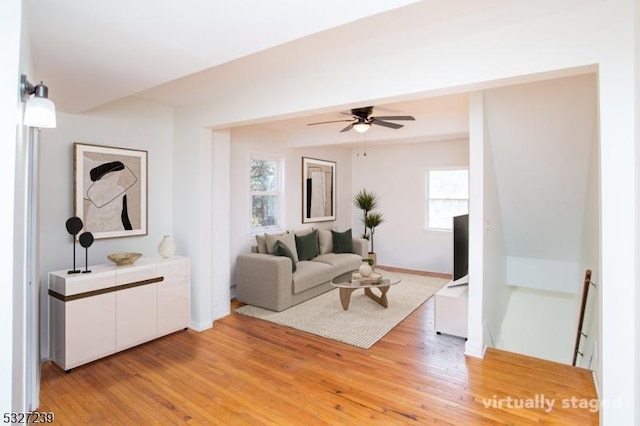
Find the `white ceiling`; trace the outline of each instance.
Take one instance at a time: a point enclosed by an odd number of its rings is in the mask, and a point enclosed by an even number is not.
[[[318,2],[291,0],[119,0],[97,1],[75,0],[26,0],[26,17],[34,69],[32,80],[44,80],[50,89],[50,95],[61,111],[78,113],[136,93],[299,38],[416,2],[418,0],[325,0]]]
[[[396,49],[401,47],[392,36],[406,25],[425,30],[438,28],[438,23],[502,4],[503,0],[493,0],[481,5],[464,1],[447,3],[410,0],[382,0],[373,2],[364,0],[309,2],[290,0],[183,0],[179,2],[151,0],[90,2],[83,0],[25,0],[28,31],[34,70],[31,80],[44,80],[58,109],[63,112],[78,113],[133,95],[140,98],[172,106],[203,102],[220,95],[221,88],[258,78],[284,63],[300,63],[301,55],[307,57],[317,50],[338,55],[351,55],[375,45],[377,49]],[[363,136],[352,132],[340,133],[343,122],[309,127],[306,123],[346,118],[339,111],[368,105],[346,105],[333,111],[303,111],[285,118],[271,117],[260,125],[287,135],[290,146],[338,144],[351,144],[366,137],[368,143],[407,143],[467,137],[468,132],[467,95],[456,95],[449,97],[442,96],[399,103],[376,103],[373,115],[413,115],[416,122],[403,122],[405,128],[397,130],[376,126]],[[247,61],[248,56],[261,58]]]

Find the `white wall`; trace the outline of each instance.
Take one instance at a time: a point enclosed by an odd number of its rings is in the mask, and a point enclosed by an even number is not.
[[[65,223],[68,218],[73,216],[73,143],[77,142],[143,150],[148,150],[148,236],[142,236],[96,240],[88,250],[89,264],[109,263],[106,257],[111,252],[140,252],[147,256],[157,256],[157,246],[164,235],[173,234],[172,221],[173,198],[172,193],[172,112],[171,108],[139,100],[129,99],[116,102],[84,114],[75,115],[58,113],[57,129],[46,132],[41,138],[39,219],[40,223],[40,244],[42,357],[48,359],[47,276],[49,271],[69,269],[73,266],[73,240],[66,230]],[[84,248],[76,245],[77,266],[84,267]],[[184,247],[177,243],[177,253],[182,255]]]
[[[469,163],[468,139],[396,145],[375,145],[367,147],[366,156],[354,149],[352,156],[353,166],[353,193],[363,188],[375,193],[380,197],[379,210],[385,216],[385,222],[375,229],[374,248],[380,265],[435,272],[452,273],[453,263],[452,233],[445,231],[425,231],[425,173],[428,168],[459,167],[468,167]],[[364,230],[361,220],[363,212],[353,207],[351,211],[351,225],[355,233],[361,235]]]
[[[214,260],[212,248],[208,242],[212,240],[213,218],[212,214],[213,204],[211,190],[213,186],[212,177],[213,160],[212,155],[212,136],[211,131],[193,123],[193,117],[189,114],[181,114],[177,108],[174,115],[173,154],[173,208],[175,241],[178,246],[184,248],[184,255],[191,258],[192,271],[191,316],[192,327],[199,330],[211,327],[214,315],[211,301],[214,296],[223,299],[227,296],[223,293],[217,294],[214,290],[214,282],[222,292],[229,287],[228,282],[223,286],[213,280],[213,269],[226,266]],[[215,207],[223,211],[228,211],[228,202],[223,205]],[[228,308],[218,314],[224,315],[228,314]]]
[[[251,246],[256,244],[254,235],[250,232],[249,164],[250,156],[252,152],[281,156],[284,160],[284,187],[283,222],[282,226],[283,230],[300,229],[310,227],[344,230],[351,226],[352,167],[351,162],[351,150],[344,147],[289,148],[283,134],[259,127],[240,127],[231,130],[231,239],[231,283],[235,285],[235,260],[238,254],[250,251]],[[336,221],[302,224],[302,156],[332,161],[336,161]]]
[[[22,393],[24,383],[14,383],[13,374],[13,362],[14,352],[21,353],[25,335],[14,324],[23,317],[24,308],[14,302],[14,288],[25,285],[17,273],[21,261],[19,255],[14,256],[14,226],[25,219],[19,215],[21,210],[16,211],[14,217],[14,196],[16,196],[16,173],[20,173],[20,165],[16,164],[16,145],[23,141],[18,132],[18,125],[21,121],[21,109],[19,95],[21,31],[22,25],[22,0],[11,0],[3,4],[3,11],[0,15],[0,37],[3,41],[3,48],[0,52],[1,61],[3,65],[0,69],[0,116],[5,117],[0,123],[0,139],[4,141],[0,157],[0,176],[3,183],[0,188],[0,196],[3,201],[4,211],[0,228],[0,236],[3,242],[0,259],[0,265],[7,275],[0,285],[3,296],[0,300],[0,340],[5,343],[0,347],[0,412],[4,413],[23,410],[27,407],[13,404],[13,395]]]
[[[561,293],[535,289],[514,287],[510,294],[509,301],[500,332],[500,337],[498,347],[505,350],[563,363],[571,365],[572,359],[579,308],[578,304],[579,298],[576,294]]]
[[[484,334],[483,347],[491,346],[495,347],[501,341],[501,326],[510,296],[511,288],[507,286],[506,265],[506,254],[502,212],[500,208],[500,195],[498,189],[492,152],[491,138],[486,125],[486,116],[484,112],[484,96],[479,100],[474,100],[482,103],[471,110],[475,115],[473,122],[479,121],[483,128],[476,130],[483,135],[481,146],[483,155],[481,159],[474,157],[474,161],[482,161],[482,176],[478,179],[481,181],[482,199],[480,206],[482,213],[481,221],[474,217],[474,224],[476,228],[480,228],[478,234],[483,235],[482,246],[483,255],[482,259],[483,299],[483,316]],[[477,182],[474,185],[475,191],[479,191]],[[473,280],[471,284],[475,284],[478,280]],[[474,174],[474,179],[478,176]]]
[[[579,270],[582,226],[587,190],[587,180],[593,137],[597,129],[596,104],[596,74],[581,75],[489,90],[485,93],[488,128],[491,139],[497,184],[499,190],[507,258],[507,281],[511,285],[574,293],[580,292],[581,274]]]
[[[635,166],[636,182],[640,182],[640,149],[637,148],[640,146],[640,107],[640,43],[637,41],[640,40],[640,0],[635,0],[635,64],[635,136],[636,158]],[[635,316],[636,314],[636,335],[635,339],[636,345],[636,354],[640,354],[640,291],[636,291]],[[640,374],[636,374],[636,379],[635,390],[636,400],[635,405],[640,407]],[[636,215],[636,224],[635,222],[636,232],[635,243],[637,248],[640,247],[640,215]],[[636,278],[635,289],[640,288],[640,262],[636,262]],[[635,198],[640,201],[640,185],[637,185]],[[636,368],[640,369],[640,365]]]
[[[591,280],[597,285],[589,288],[582,331],[588,336],[580,341],[580,352],[584,355],[578,357],[576,365],[594,370],[600,388],[602,362],[600,351],[602,341],[601,318],[601,304],[602,286],[597,284],[601,282],[600,247],[600,198],[599,183],[600,179],[599,166],[599,154],[597,133],[594,132],[592,143],[588,172],[587,193],[585,200],[580,260],[580,272],[583,280],[586,269],[592,270]]]

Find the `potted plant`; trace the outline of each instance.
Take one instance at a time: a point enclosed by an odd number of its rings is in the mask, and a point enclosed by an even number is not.
[[[374,248],[374,238],[375,228],[384,222],[384,215],[380,212],[370,212],[367,216],[365,220],[365,226],[369,229],[370,233],[371,250],[369,253],[369,258],[373,260],[374,266],[377,262],[376,256]]]
[[[361,220],[364,225],[364,233],[362,234],[362,238],[369,239],[369,236],[367,232],[368,226],[367,228],[366,222],[369,212],[376,208],[378,204],[379,197],[372,192],[363,189],[354,194],[354,205],[363,211],[363,217]]]
[[[372,211],[378,207],[379,197],[374,192],[363,189],[354,194],[354,205],[363,211],[363,216],[361,220],[364,225],[364,232],[362,237],[370,241],[371,241],[371,249],[369,252],[369,257],[371,266],[376,265],[376,255],[374,251],[373,240],[373,236],[376,227],[380,225],[384,220],[382,213]]]

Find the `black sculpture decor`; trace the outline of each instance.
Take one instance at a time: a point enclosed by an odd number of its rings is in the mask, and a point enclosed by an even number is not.
[[[91,270],[88,270],[88,248],[93,244],[94,240],[94,238],[91,232],[83,232],[79,237],[79,241],[81,246],[85,248],[85,270],[81,272],[84,273],[91,273]]]
[[[82,220],[78,217],[70,217],[66,222],[66,228],[69,233],[74,237],[73,252],[73,269],[67,272],[70,274],[74,274],[82,272],[76,269],[76,265],[75,242],[75,236],[83,229],[83,224]]]

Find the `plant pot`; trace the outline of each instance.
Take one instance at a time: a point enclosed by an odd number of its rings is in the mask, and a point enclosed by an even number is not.
[[[372,260],[373,262],[372,268],[373,266],[374,268],[377,264],[377,257],[376,253],[370,252],[368,254],[368,258]]]

